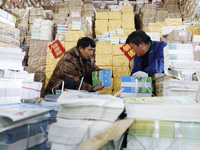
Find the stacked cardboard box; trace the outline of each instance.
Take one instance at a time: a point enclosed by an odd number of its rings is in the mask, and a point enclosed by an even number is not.
[[[109,42],[103,42],[97,41],[96,44],[95,55],[96,65],[102,69],[108,69],[110,68],[112,72],[113,59],[113,57],[112,44]],[[113,87],[113,83],[112,86],[108,87],[106,87],[102,90],[99,92],[102,94],[112,94]]]
[[[119,29],[121,28],[121,12],[108,12],[108,31]],[[132,25],[129,23],[129,24],[126,26],[131,27],[129,26],[128,25]]]
[[[46,57],[47,53],[46,49],[47,47],[48,41],[40,40],[31,40],[30,42],[30,46],[28,56],[29,56],[28,61],[28,67],[26,69],[27,72],[31,73],[35,73],[34,80],[35,81],[42,82],[43,86],[41,91],[41,95],[42,97],[44,96],[45,82],[45,75]]]
[[[127,35],[134,31],[135,31],[135,21],[134,17],[133,6],[122,6],[121,8],[122,18],[121,16],[122,27],[124,31],[124,34],[128,34]]]
[[[153,23],[155,22],[156,10],[156,5],[154,4],[146,4],[143,6],[142,13],[142,28],[145,32],[146,26],[147,28],[149,23]]]
[[[70,13],[69,16],[72,17],[81,17],[82,8],[83,4],[82,0],[76,0],[72,1],[69,1],[69,9]]]
[[[113,51],[113,74],[114,86],[113,95],[117,93],[120,89],[121,91],[121,76],[129,76],[130,74],[129,61],[128,59],[120,49],[120,47],[124,44],[114,44],[112,45]]]
[[[66,18],[67,17],[69,16],[69,7],[68,2],[63,2],[65,3],[56,4],[55,6],[55,10],[56,8],[54,15],[53,20],[63,20],[63,22]]]
[[[42,19],[42,20],[46,18],[44,11],[44,9],[42,8],[32,8],[34,9],[30,9],[29,23],[31,27],[31,23],[32,25],[34,21],[36,19]]]
[[[95,18],[96,16],[95,20],[96,18],[95,23],[95,34],[98,35],[102,35],[104,31],[105,32],[108,32],[108,14],[110,13],[106,12],[96,12],[96,14]]]
[[[82,10],[82,16],[85,17],[94,17],[94,7],[92,3],[88,3],[90,4],[84,4]]]

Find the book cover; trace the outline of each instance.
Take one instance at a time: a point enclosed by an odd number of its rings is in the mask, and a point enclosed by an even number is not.
[[[111,77],[111,69],[104,69],[106,70],[97,71],[93,71],[92,74],[92,78],[93,86],[95,87],[102,81],[103,81],[102,86],[103,87],[107,87],[111,86],[112,82]]]

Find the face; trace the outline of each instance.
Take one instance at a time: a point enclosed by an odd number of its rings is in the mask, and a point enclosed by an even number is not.
[[[89,46],[84,49],[81,47],[79,47],[80,52],[82,56],[84,59],[88,59],[92,57],[90,56],[93,56],[94,50],[96,48],[94,48],[89,45]]]
[[[140,57],[143,56],[146,52],[148,47],[149,46],[144,43],[142,41],[138,47],[137,45],[133,43],[129,43],[130,47],[134,50],[132,51],[135,52],[139,58]]]

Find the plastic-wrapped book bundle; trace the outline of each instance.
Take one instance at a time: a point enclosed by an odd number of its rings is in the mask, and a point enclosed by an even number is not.
[[[166,149],[179,150],[183,149],[188,150],[192,149],[197,150],[200,148],[199,142],[200,138],[198,134],[200,118],[197,114],[199,110],[199,105],[193,100],[188,97],[182,96],[184,97],[178,96],[169,96],[171,97],[165,96],[167,97],[148,97],[150,98],[144,97],[140,98],[136,97],[128,98],[124,99],[128,118],[135,118],[135,120],[130,127],[127,138],[127,145],[126,150],[141,149],[149,149],[153,150],[157,149],[162,150]]]
[[[52,150],[60,150],[69,149],[74,150],[78,148],[80,144],[88,139],[101,133],[107,128],[113,125],[116,120],[123,110],[124,106],[122,99],[109,95],[98,95],[91,93],[80,91],[68,91],[62,93],[58,100],[60,107],[57,117],[57,123],[51,124],[48,137],[52,144]],[[90,132],[90,134],[86,133]]]
[[[15,150],[36,149],[45,149],[46,147],[46,141],[47,139],[45,135],[45,131],[47,130],[48,120],[50,116],[49,112],[51,109],[38,105],[28,104],[8,104],[10,105],[6,105],[0,106],[0,114],[1,118],[0,129],[0,149],[6,150],[17,149]]]

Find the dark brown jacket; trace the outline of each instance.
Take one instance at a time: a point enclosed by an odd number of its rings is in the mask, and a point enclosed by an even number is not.
[[[97,66],[95,64],[94,58],[86,60],[86,62],[84,65],[83,60],[83,59],[77,47],[73,47],[64,54],[64,55],[57,64],[50,79],[46,88],[46,94],[48,94],[52,93],[52,89],[54,91],[60,87],[63,80],[67,78],[70,78],[74,80],[76,84],[76,88],[77,90],[79,86],[82,78],[83,77],[93,71],[97,71],[102,70]],[[92,91],[94,87],[86,82],[83,82],[81,88],[81,90]]]

